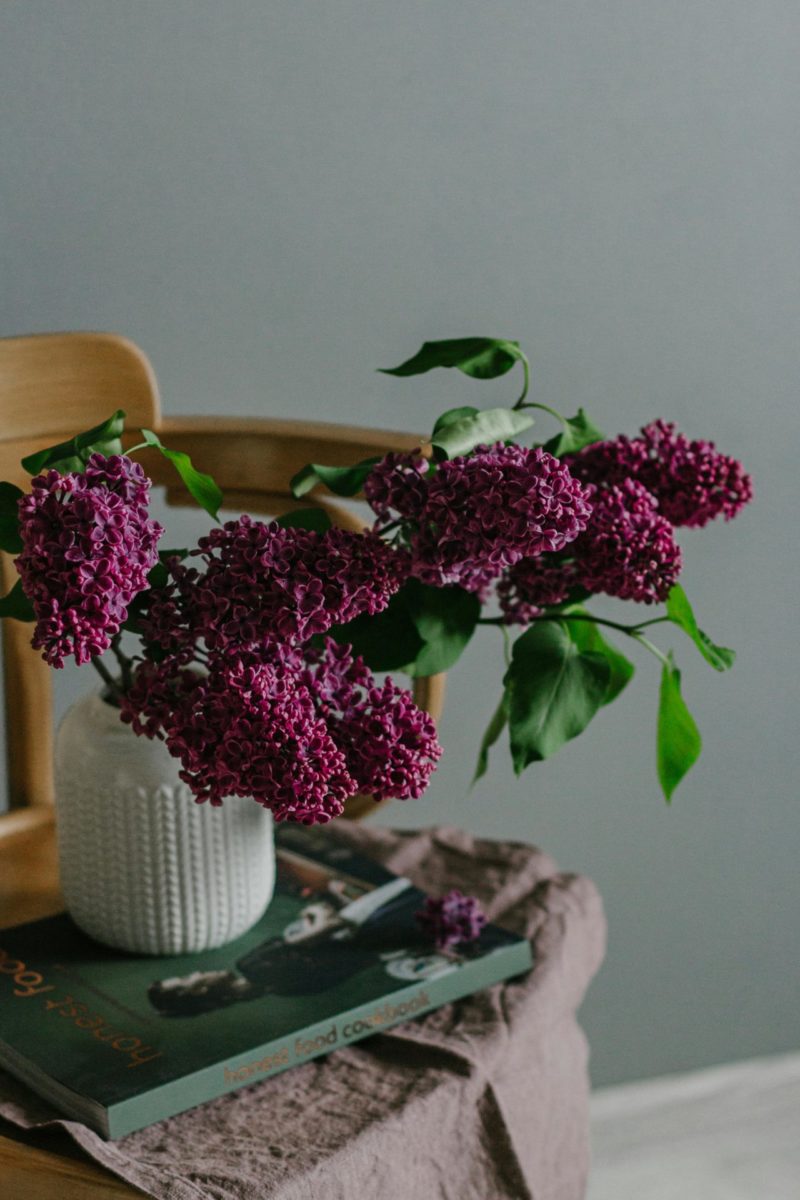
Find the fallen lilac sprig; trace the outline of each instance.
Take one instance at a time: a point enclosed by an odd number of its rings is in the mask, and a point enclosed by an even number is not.
[[[454,889],[440,898],[428,897],[423,906],[415,915],[424,934],[432,940],[438,949],[442,950],[475,942],[486,924],[487,919],[477,898],[463,893],[459,889]]]

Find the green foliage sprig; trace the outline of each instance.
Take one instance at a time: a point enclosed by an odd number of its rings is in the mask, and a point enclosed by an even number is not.
[[[735,652],[717,645],[700,629],[683,588],[677,584],[669,591],[663,615],[626,625],[588,612],[579,594],[533,618],[529,627],[515,639],[502,683],[502,694],[480,745],[475,780],[487,771],[490,751],[507,729],[513,768],[519,776],[530,764],[550,757],[586,728],[601,708],[618,698],[634,675],[634,665],[600,631],[606,627],[645,649],[662,664],[656,727],[657,776],[667,801],[700,754],[701,737],[681,692],[681,676],[672,654],[661,651],[644,633],[650,626],[669,625],[682,629],[710,665],[720,672],[733,666]],[[512,441],[534,424],[529,410],[540,409],[558,420],[561,430],[541,446],[556,457],[575,453],[603,439],[604,435],[582,409],[568,418],[548,406],[528,401],[530,364],[516,341],[494,338],[467,338],[425,343],[412,358],[382,373],[403,378],[452,367],[477,380],[492,379],[507,374],[518,362],[524,369],[524,388],[514,406],[481,410],[467,405],[448,410],[435,421],[429,436],[421,440],[435,463],[470,454],[478,445]],[[461,656],[479,625],[509,629],[501,617],[483,617],[476,596],[460,587],[432,588],[410,579],[382,613],[359,619],[335,631],[335,636],[352,644],[374,670],[402,670],[415,677],[449,669]],[[308,465],[292,479],[292,491],[299,497],[322,485],[337,495],[359,495],[376,460],[370,459],[348,468]]]

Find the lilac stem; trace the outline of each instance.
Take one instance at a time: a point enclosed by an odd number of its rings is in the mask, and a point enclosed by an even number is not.
[[[121,692],[118,684],[111,675],[99,657],[94,656],[91,660],[93,666],[105,684],[115,701],[118,702],[121,697]]]

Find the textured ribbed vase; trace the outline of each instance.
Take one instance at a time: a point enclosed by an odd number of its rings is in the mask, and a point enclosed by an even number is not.
[[[251,800],[231,798],[218,808],[196,803],[188,787],[179,779],[179,764],[161,742],[137,736],[120,721],[118,710],[94,694],[77,701],[65,715],[58,730],[55,760],[57,823],[62,891],[71,916],[82,930],[96,940],[115,948],[142,954],[184,954],[221,946],[246,932],[263,914],[273,894],[275,873],[272,815]]]

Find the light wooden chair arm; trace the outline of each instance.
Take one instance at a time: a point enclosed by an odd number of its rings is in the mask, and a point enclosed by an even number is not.
[[[421,437],[413,434],[325,423],[264,418],[207,417],[176,416],[162,418],[157,431],[165,443],[188,453],[198,468],[212,473],[223,490],[253,490],[289,496],[289,481],[308,461],[344,467],[367,458],[381,456],[390,450],[410,450],[420,445]],[[172,483],[169,464],[163,461],[157,463],[148,455],[147,472],[159,482]]]

